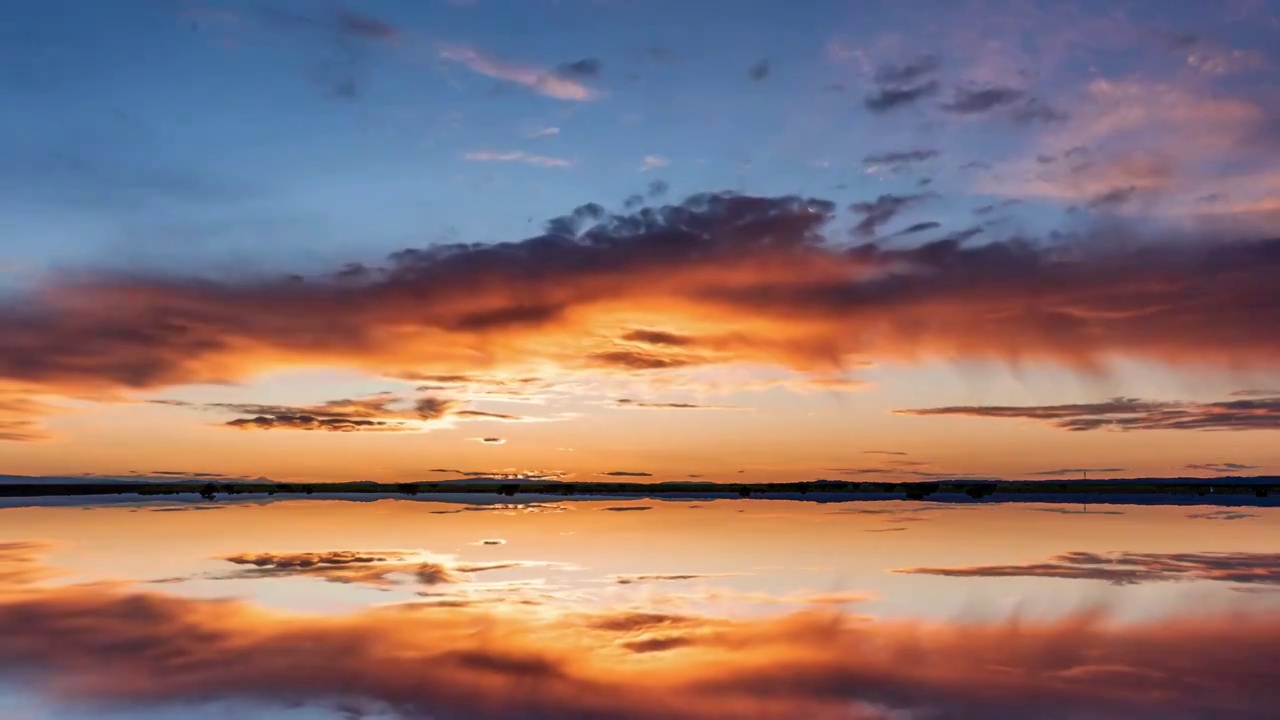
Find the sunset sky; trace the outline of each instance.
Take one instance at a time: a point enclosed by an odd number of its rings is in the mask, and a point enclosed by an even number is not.
[[[1110,2],[647,0],[367,0],[363,1],[33,0],[7,5],[0,42],[0,474],[412,481],[497,473],[582,480],[753,480],[1222,476],[1280,473],[1280,1],[1259,0]]]

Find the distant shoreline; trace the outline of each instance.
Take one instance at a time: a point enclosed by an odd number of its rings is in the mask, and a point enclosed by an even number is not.
[[[828,502],[907,500],[959,503],[1045,503],[1176,505],[1280,505],[1280,477],[1223,479],[1219,481],[1160,479],[1105,481],[968,481],[899,483],[819,481],[788,483],[709,483],[515,482],[476,480],[404,483],[293,483],[214,481],[153,482],[141,481],[0,482],[0,499],[80,498],[133,496],[142,501],[172,498],[187,501],[244,500],[256,498],[377,499],[382,497],[455,502],[491,502],[497,499],[536,496],[537,501],[603,498],[644,498],[682,500],[747,498]]]

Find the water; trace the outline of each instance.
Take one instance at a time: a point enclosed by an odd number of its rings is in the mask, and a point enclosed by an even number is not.
[[[766,500],[591,500],[483,505],[384,498],[374,502],[291,500],[261,504],[119,504],[0,508],[0,718],[153,720],[175,718],[842,718],[862,720],[1272,718],[1280,698],[1280,509],[1158,506],[952,505],[898,501],[825,504]]]

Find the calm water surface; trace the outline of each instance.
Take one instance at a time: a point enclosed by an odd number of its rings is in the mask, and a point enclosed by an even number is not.
[[[857,720],[1275,718],[1280,708],[1280,508],[1002,505],[969,506],[898,502],[824,504],[759,500],[674,502],[649,500],[466,504],[389,499],[372,502],[301,500],[262,504],[177,504],[0,508],[0,718],[28,720],[203,718],[845,718]]]

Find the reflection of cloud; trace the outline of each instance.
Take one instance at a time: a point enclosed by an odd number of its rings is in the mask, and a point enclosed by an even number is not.
[[[48,543],[37,541],[9,541],[0,543],[0,597],[6,587],[32,584],[48,578],[54,574],[41,561],[40,556],[50,551],[53,547]]]
[[[1086,431],[1099,429],[1130,430],[1206,430],[1231,431],[1280,429],[1280,398],[1245,399],[1215,402],[1167,402],[1118,397],[1097,403],[1038,406],[957,406],[894,411],[898,414],[918,416],[960,416],[990,418],[1007,418],[1037,420],[1068,431]],[[1210,469],[1209,464],[1192,469]],[[1236,469],[1246,469],[1250,466],[1241,466]]]
[[[420,553],[400,551],[330,551],[324,552],[272,553],[243,554],[222,558],[243,568],[230,574],[218,576],[219,579],[236,579],[307,576],[344,584],[360,584],[383,588],[400,584],[400,577],[421,585],[451,584],[465,582],[467,574],[497,570],[547,565],[551,563],[523,561],[508,561],[493,563],[465,563],[442,557],[429,558]]]
[[[893,571],[901,573],[938,575],[954,577],[1035,577],[1103,580],[1119,585],[1166,581],[1201,580],[1247,584],[1280,585],[1280,553],[1213,552],[1197,553],[1148,553],[1114,552],[1110,553],[1070,552],[1052,557],[1041,563],[942,568],[910,568]]]
[[[52,587],[23,586],[20,592],[0,594],[0,670],[94,709],[119,702],[139,706],[247,701],[324,707],[377,706],[399,716],[506,720],[616,718],[620,720],[761,720],[781,718],[885,720],[896,717],[1050,720],[1066,717],[1148,720],[1200,716],[1241,720],[1268,720],[1280,698],[1273,655],[1280,644],[1280,618],[1266,613],[1169,617],[1134,625],[1115,622],[1098,611],[1053,620],[1028,619],[959,623],[857,618],[831,611],[808,611],[756,620],[668,616],[638,617],[635,610],[564,617],[463,597],[335,615],[287,614],[232,600],[206,600],[135,591],[116,583]]]

